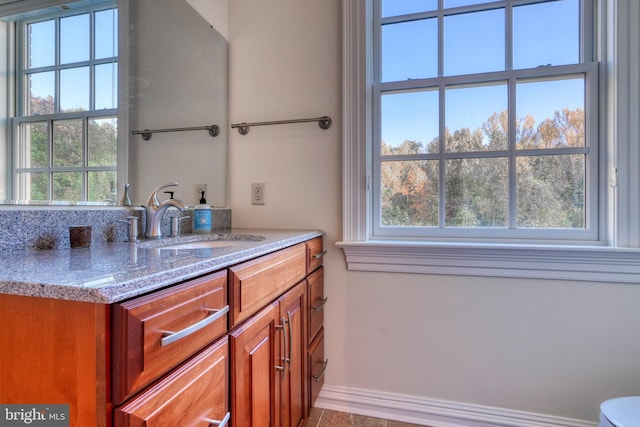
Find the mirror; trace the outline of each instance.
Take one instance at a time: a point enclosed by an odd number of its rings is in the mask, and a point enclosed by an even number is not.
[[[130,184],[130,194],[135,205],[143,204],[154,187],[170,182],[179,182],[179,187],[168,189],[175,192],[174,196],[193,206],[198,202],[196,187],[206,186],[207,203],[215,207],[226,207],[226,169],[228,125],[227,116],[227,41],[185,0],[118,0],[119,31],[118,112],[118,182],[114,201],[118,205],[126,182]],[[0,187],[8,188],[11,181],[6,179],[10,171],[10,154],[8,138],[3,138],[0,143]],[[6,15],[16,3],[31,4],[31,7],[59,6],[65,2],[58,0],[26,0],[15,2],[0,1],[0,15]],[[166,130],[200,128],[216,124],[221,131],[213,138],[207,130],[164,131]],[[152,135],[149,141],[131,131],[146,130],[163,130]],[[0,107],[0,131],[8,130],[9,122],[1,119],[7,112]],[[66,204],[60,202],[44,204]]]

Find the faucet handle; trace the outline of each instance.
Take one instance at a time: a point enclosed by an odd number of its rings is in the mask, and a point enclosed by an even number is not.
[[[178,186],[178,182],[172,182],[174,183],[169,183],[161,185],[154,189],[150,195],[147,202],[148,207],[149,205],[158,206],[160,203],[157,197],[158,193],[163,189],[169,187]]]

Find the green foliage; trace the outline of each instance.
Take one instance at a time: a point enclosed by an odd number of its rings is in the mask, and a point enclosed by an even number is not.
[[[21,161],[23,168],[43,168],[50,169],[51,173],[35,172],[25,172],[29,177],[21,182],[29,182],[31,200],[49,200],[49,186],[53,191],[53,200],[74,201],[85,201],[84,187],[87,186],[88,201],[103,201],[107,199],[113,199],[116,179],[117,145],[117,122],[115,117],[87,119],[76,119],[54,120],[50,131],[48,121],[26,124],[28,139],[30,143],[29,158]],[[52,111],[53,99],[49,97],[32,99],[31,110],[32,114],[46,114]],[[86,169],[83,171],[62,171],[69,167]],[[85,145],[85,131],[87,140]],[[52,146],[48,143],[52,140]],[[86,170],[91,168],[96,170]]]
[[[407,160],[406,155],[439,152],[439,142],[436,138],[425,147],[414,141],[407,141],[394,148],[382,142],[381,153],[387,157],[381,166],[381,224],[385,226],[439,226],[439,206],[444,203],[444,225],[450,227],[508,227],[510,222],[509,201],[509,158],[504,151],[508,149],[508,121],[506,112],[492,114],[480,128],[473,130],[466,128],[456,130],[452,133],[445,129],[445,152],[450,153],[466,153],[461,158],[445,159],[444,163],[444,201],[439,198],[439,160]],[[585,228],[585,154],[547,153],[538,156],[534,150],[573,147],[583,147],[585,142],[584,113],[581,109],[572,110],[564,109],[536,126],[533,117],[527,116],[516,122],[516,150],[533,150],[524,155],[516,155],[516,221],[517,227],[564,228]],[[494,152],[491,156],[472,154]],[[393,156],[405,156],[394,161]]]

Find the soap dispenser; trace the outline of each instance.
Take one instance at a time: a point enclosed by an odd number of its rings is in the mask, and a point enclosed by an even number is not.
[[[205,192],[202,190],[200,199],[199,204],[195,206],[194,211],[193,228],[193,232],[197,234],[210,233],[212,225],[211,218],[211,209],[209,205],[208,206],[204,196]]]

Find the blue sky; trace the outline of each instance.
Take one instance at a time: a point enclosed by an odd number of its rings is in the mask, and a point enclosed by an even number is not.
[[[66,64],[90,60],[90,29],[89,15],[85,13],[67,17],[61,19],[60,44],[60,64]],[[61,71],[60,82],[61,88],[60,100],[62,109],[67,110],[79,108],[89,109],[90,67],[77,67]],[[55,24],[52,19],[31,25],[30,51],[31,68],[55,65]],[[109,11],[96,12],[96,30],[95,57],[99,59],[117,55],[117,15]],[[96,93],[96,109],[117,107],[117,68],[114,64],[97,65],[95,69]],[[34,96],[41,97],[53,96],[55,81],[53,71],[34,75],[31,81],[31,92]]]
[[[514,8],[513,60],[515,68],[533,68],[539,66],[578,63],[579,57],[578,0],[561,0],[554,2]],[[444,74],[451,75],[500,71],[505,69],[505,9],[496,9],[487,11],[449,16],[444,18]],[[436,77],[438,72],[437,55],[437,23],[436,18],[383,26],[382,81],[390,81]],[[438,134],[438,97],[436,91],[384,96],[382,138],[390,145],[399,145],[406,139],[427,143]],[[517,84],[516,95],[516,111],[519,118],[530,113],[539,123],[563,108],[584,108],[584,83],[581,77],[569,80]],[[505,110],[507,106],[507,89],[505,84],[448,90],[445,94],[445,122],[450,131],[464,127],[477,128],[493,113]],[[437,8],[437,0],[382,0],[382,16],[393,16]],[[488,2],[468,0],[445,0],[445,8]]]

